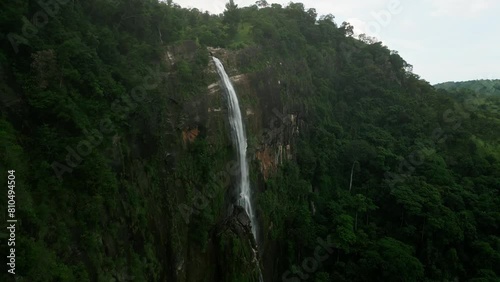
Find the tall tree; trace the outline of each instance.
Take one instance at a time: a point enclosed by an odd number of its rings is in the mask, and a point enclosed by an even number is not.
[[[240,12],[238,8],[238,5],[235,4],[233,0],[231,0],[225,5],[226,9],[223,14],[224,14],[224,23],[228,25],[229,31],[229,35],[231,36],[235,35],[238,29],[238,26],[241,20]]]

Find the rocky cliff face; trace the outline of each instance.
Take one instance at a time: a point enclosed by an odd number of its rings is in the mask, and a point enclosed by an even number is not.
[[[250,220],[244,209],[245,208],[235,205],[232,208],[232,214],[218,224],[213,235],[213,240],[218,247],[217,252],[217,275],[221,281],[258,281],[260,273],[260,257],[257,244],[252,233]]]
[[[256,48],[249,48],[238,51],[210,48],[208,52],[222,61],[233,83],[238,95],[248,138],[248,157],[251,164],[251,183],[253,191],[265,191],[266,181],[284,161],[294,159],[294,139],[300,132],[300,112],[289,110],[294,107],[283,100],[287,93],[286,83],[281,76],[283,64],[273,65],[269,63],[255,69],[248,69],[253,56],[259,56],[260,50]],[[237,195],[232,194],[233,186],[228,185],[214,192],[225,199],[211,199],[224,204],[216,206],[209,204],[210,208],[219,208],[223,210],[218,218],[213,219],[214,226],[210,227],[211,235],[207,240],[207,247],[197,253],[192,247],[182,244],[172,247],[177,271],[175,279],[179,281],[195,281],[205,273],[211,273],[217,281],[241,281],[245,277],[255,277],[256,263],[258,263],[257,248],[250,230],[240,209],[231,205]],[[234,152],[231,146],[226,101],[213,63],[210,59],[206,68],[207,88],[203,93],[195,93],[189,97],[180,97],[170,102],[176,109],[169,114],[170,130],[170,137],[175,137],[178,141],[168,137],[166,148],[167,152],[166,162],[171,165],[179,162],[185,150],[193,143],[202,138],[213,148],[222,148],[230,152]],[[184,60],[189,60],[194,57],[193,53],[199,51],[192,42],[185,42],[177,46],[169,48],[165,55],[165,59],[171,66],[174,73],[176,64]],[[261,228],[259,236],[262,240],[259,248],[263,255],[270,246],[267,231],[272,223],[266,221],[258,208],[258,195],[256,205]],[[222,161],[222,166],[229,167],[235,158],[230,154]],[[189,193],[175,192],[178,198],[189,200]],[[242,269],[241,264],[248,266],[244,268],[248,273],[237,273]],[[188,233],[190,229],[181,227],[179,231]],[[185,264],[186,261],[196,261],[196,264]],[[209,270],[213,266],[214,262],[218,262],[216,268]]]
[[[252,48],[234,52],[221,49],[208,49],[212,54],[221,58],[229,70],[231,78],[241,100],[242,112],[246,114],[245,118],[247,130],[249,137],[249,159],[257,161],[261,175],[266,179],[272,174],[278,165],[293,158],[293,137],[299,134],[297,117],[299,113],[290,110],[291,106],[284,100],[286,88],[282,83],[280,76],[280,65],[276,66],[269,63],[260,70],[241,73],[240,69],[244,69],[248,59],[249,53],[260,52]],[[213,83],[210,88],[212,93],[214,92],[220,95],[222,91]]]

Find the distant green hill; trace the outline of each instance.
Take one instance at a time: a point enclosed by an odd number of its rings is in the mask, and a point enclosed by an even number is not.
[[[482,94],[495,95],[500,95],[500,79],[496,79],[492,80],[488,79],[481,80],[475,80],[459,82],[448,82],[440,83],[433,86],[440,89],[451,90],[468,89]]]

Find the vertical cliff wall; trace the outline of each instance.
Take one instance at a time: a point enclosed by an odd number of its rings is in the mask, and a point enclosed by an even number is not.
[[[246,227],[242,224],[238,214],[232,205],[236,197],[233,193],[235,157],[230,138],[226,101],[213,63],[208,62],[204,71],[207,85],[205,90],[171,99],[172,104],[167,112],[169,128],[165,138],[165,161],[168,174],[167,178],[175,184],[167,183],[173,195],[169,203],[177,207],[172,209],[171,233],[176,235],[179,239],[172,242],[171,260],[176,263],[176,281],[199,281],[200,277],[210,275],[216,280],[223,281],[253,281],[255,270],[251,266],[257,258],[251,251],[254,243],[250,242]],[[251,167],[250,173],[252,189],[256,194],[257,219],[262,226],[259,236],[263,242],[259,251],[263,257],[273,249],[268,233],[271,223],[259,208],[258,194],[266,189],[266,180],[275,173],[277,168],[287,160],[293,160],[295,147],[294,139],[300,132],[300,111],[286,99],[287,85],[283,75],[283,63],[275,64],[268,62],[253,67],[250,57],[259,55],[261,51],[257,47],[235,51],[208,47],[208,53],[220,58],[224,65],[238,94],[248,140],[248,156]],[[184,179],[178,178],[185,172],[180,170],[181,163],[199,153],[216,156],[208,161],[211,171],[220,176],[227,176],[225,181],[218,179],[214,180],[214,185],[210,189],[211,184],[193,187]],[[165,53],[165,60],[171,67],[172,75],[179,75],[179,66],[190,60],[194,60],[197,52],[204,52],[191,42],[186,42],[170,47]],[[197,224],[202,224],[206,234],[197,244],[193,244],[191,233],[198,228]],[[204,147],[203,151],[196,151],[196,147]],[[249,264],[249,268],[241,267]]]

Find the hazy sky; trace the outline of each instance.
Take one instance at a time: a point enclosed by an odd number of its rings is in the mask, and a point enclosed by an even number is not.
[[[357,34],[364,33],[378,38],[392,50],[397,50],[406,61],[414,66],[414,72],[433,84],[438,82],[471,80],[484,78],[489,79],[500,78],[500,0],[423,0],[417,1],[399,0],[303,0],[293,2],[301,2],[308,8],[315,8],[319,15],[334,14],[337,25],[346,20],[353,25]],[[184,7],[193,7],[215,13],[219,13],[223,11],[228,0],[174,0],[174,2]],[[234,0],[240,7],[254,4],[256,0]],[[278,3],[284,5],[291,1],[268,0],[269,3]]]

